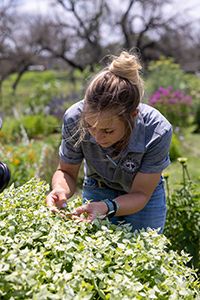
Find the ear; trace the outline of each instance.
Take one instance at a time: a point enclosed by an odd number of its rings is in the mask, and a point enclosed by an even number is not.
[[[140,110],[136,109],[135,110],[131,112],[131,117],[133,117],[133,118],[137,116],[139,111]]]

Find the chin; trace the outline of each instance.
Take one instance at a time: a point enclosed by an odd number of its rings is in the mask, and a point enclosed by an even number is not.
[[[106,148],[112,145],[109,144],[111,143],[102,143],[98,145],[102,146],[100,147]]]

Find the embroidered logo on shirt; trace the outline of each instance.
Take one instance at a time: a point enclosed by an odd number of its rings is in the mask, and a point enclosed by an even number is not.
[[[136,170],[138,166],[138,164],[134,161],[130,159],[126,159],[122,164],[122,168],[127,171],[131,173],[134,173]]]

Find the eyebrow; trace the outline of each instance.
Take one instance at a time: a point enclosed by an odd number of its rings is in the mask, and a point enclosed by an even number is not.
[[[110,127],[106,127],[104,128],[100,128],[100,130],[114,130],[114,128]],[[91,126],[86,120],[85,122],[86,126],[90,127],[95,128],[95,126]]]

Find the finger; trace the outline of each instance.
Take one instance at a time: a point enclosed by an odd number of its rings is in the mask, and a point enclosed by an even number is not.
[[[58,198],[58,197],[53,191],[51,192],[47,195],[45,201],[46,199],[46,203],[53,201],[54,203]]]
[[[47,197],[49,198],[46,198],[46,203],[47,207],[52,208],[50,207],[55,207],[55,202],[51,197]]]
[[[53,205],[49,207],[50,211],[54,213],[59,213],[60,212],[58,208],[54,205]]]
[[[58,191],[56,192],[57,200],[58,201],[66,200],[66,195],[63,191],[61,192]]]
[[[83,222],[85,220],[81,217],[75,216],[72,216],[71,219],[77,223]]]
[[[87,214],[87,216],[85,216],[81,214],[79,216],[76,212],[71,214],[73,215],[71,216],[73,220],[79,220],[81,222],[86,222],[90,223],[95,220],[96,216],[95,214]]]
[[[65,198],[63,199],[62,199],[58,201],[55,202],[56,206],[59,208],[66,208],[67,206],[67,199]]]
[[[71,219],[71,215],[69,216],[64,213],[57,208],[56,206],[52,206],[50,209],[51,212],[54,213],[58,214],[59,216],[65,219]]]
[[[72,220],[76,221],[77,223],[82,222],[91,223],[91,220],[89,219],[77,216],[72,216]]]
[[[84,213],[87,213],[88,212],[87,205],[82,205],[84,206],[81,206],[75,209],[74,213],[72,214],[79,216]]]

